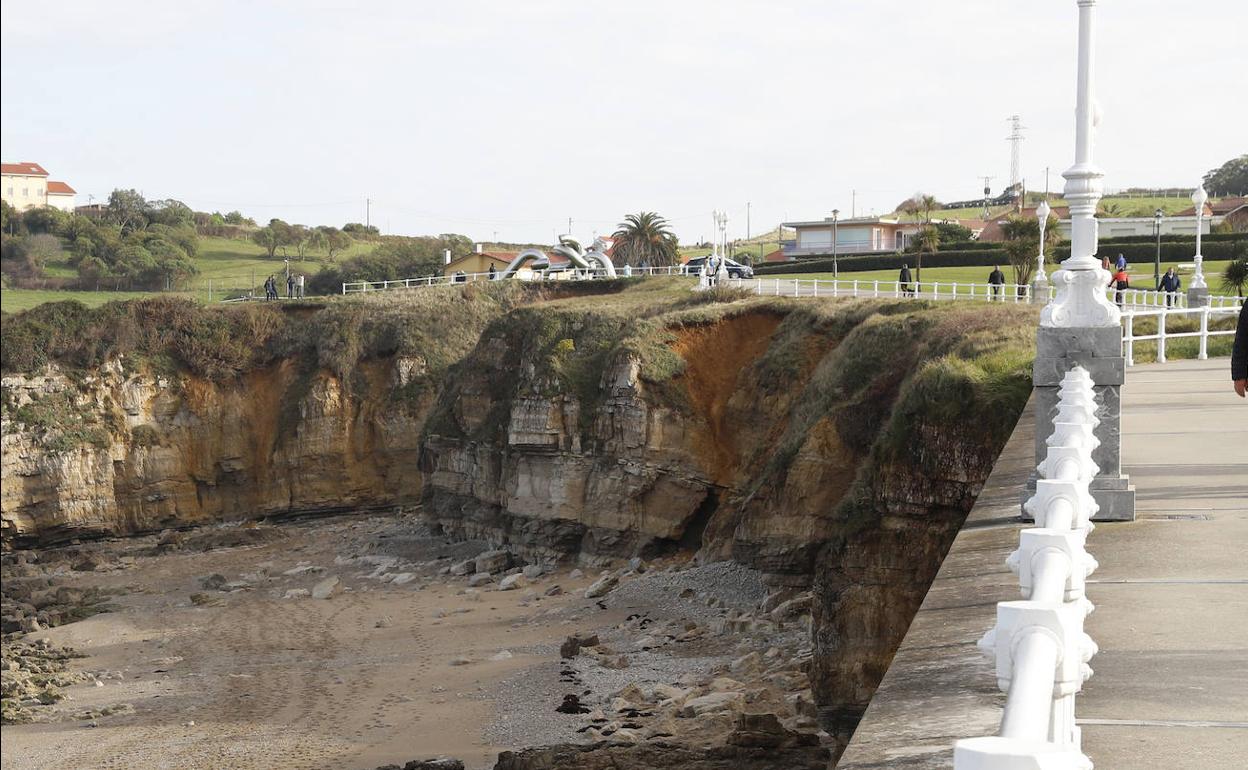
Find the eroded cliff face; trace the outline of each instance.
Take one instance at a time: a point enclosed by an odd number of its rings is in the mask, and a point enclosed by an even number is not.
[[[329,371],[302,374],[291,361],[250,373],[234,383],[213,383],[184,374],[164,376],[129,370],[118,360],[83,378],[72,378],[56,369],[38,376],[8,375],[2,381],[8,401],[3,425],[3,535],[6,543],[54,543],[74,537],[127,534],[163,528],[284,514],[364,508],[418,501],[421,481],[416,466],[424,408],[397,407],[384,397],[418,370],[420,361],[400,358],[363,366],[364,393],[354,393]],[[62,432],[23,424],[13,416],[23,408],[75,409],[88,417],[91,434],[68,445]]]
[[[706,560],[733,559],[764,571],[780,593],[813,587],[815,595],[813,684],[825,726],[845,742],[871,697],[964,516],[970,509],[1029,393],[1031,310],[1025,307],[858,301],[830,303],[757,300],[700,304],[671,298],[648,304],[551,303],[480,314],[479,326],[461,330],[456,348],[435,349],[426,333],[418,356],[397,342],[408,319],[397,317],[372,347],[333,341],[334,367],[279,354],[233,378],[208,379],[181,371],[161,375],[119,357],[86,372],[58,368],[4,377],[3,530],[5,543],[35,543],[280,514],[416,504],[449,535],[486,539],[536,560],[596,559],[688,549]],[[83,415],[77,422],[58,421],[57,412]],[[354,353],[345,379],[342,349]]]

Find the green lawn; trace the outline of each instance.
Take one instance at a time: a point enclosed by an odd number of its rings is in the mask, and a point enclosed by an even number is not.
[[[39,290],[4,288],[0,291],[0,309],[4,312],[16,312],[28,309],[44,303],[71,300],[76,300],[90,307],[98,306],[110,301],[134,299],[152,296],[149,292],[75,291]]]
[[[992,267],[972,266],[968,267],[931,267],[922,269],[922,278],[924,282],[986,283]],[[891,283],[898,279],[899,271],[891,269],[855,272],[841,271],[839,278],[843,281],[859,280],[863,282],[876,280]],[[1220,276],[1228,261],[1206,261],[1204,265],[1206,278],[1214,294],[1231,294],[1221,288]],[[783,280],[832,280],[834,275],[828,271],[796,274],[760,275],[763,279],[779,278]],[[1152,265],[1135,265],[1131,273],[1134,284],[1138,287],[1152,287]],[[1171,267],[1175,267],[1185,287],[1190,283],[1191,263],[1162,262],[1162,272]],[[1001,269],[1005,273],[1007,282],[1013,282],[1012,268],[1002,264]],[[917,279],[915,266],[911,264],[911,276]],[[1052,270],[1052,266],[1047,266],[1046,270]]]
[[[274,259],[267,258],[263,249],[249,240],[201,236],[195,263],[200,273],[192,279],[185,294],[204,302],[215,301],[251,290],[261,294],[264,280],[271,274],[283,274],[285,265],[280,250]],[[5,289],[0,292],[0,306],[4,311],[15,312],[49,301],[76,299],[91,307],[115,299],[126,299],[147,296],[149,292],[94,292]],[[326,262],[326,254],[318,252],[301,261],[292,255],[291,260],[292,271],[309,275],[319,272]],[[50,277],[74,277],[76,272],[66,259],[45,264],[45,272]],[[356,241],[335,258],[340,260],[370,251],[377,244],[367,241]]]

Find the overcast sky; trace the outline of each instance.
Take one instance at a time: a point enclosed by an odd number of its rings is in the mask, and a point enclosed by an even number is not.
[[[104,197],[115,187],[135,187],[151,198],[176,197],[195,207],[312,224],[362,220],[371,197],[373,224],[397,234],[464,233],[476,239],[547,242],[572,219],[574,236],[606,232],[627,212],[654,210],[669,218],[683,241],[711,236],[711,210],[727,210],[732,237],[745,236],[747,201],[755,234],[788,219],[821,218],[834,208],[859,214],[884,212],[918,189],[947,200],[976,197],[986,174],[998,190],[1009,176],[1008,115],[1020,113],[1027,128],[1021,159],[1029,189],[1043,189],[1046,166],[1055,191],[1072,160],[1076,12],[1075,0],[716,2],[678,0],[605,3],[541,0],[481,2],[173,2],[4,0],[0,30],[0,134],[4,161],[36,161],[78,190],[80,203]],[[1109,187],[1197,184],[1204,171],[1248,150],[1248,4],[1241,0],[1103,0],[1099,5],[1099,98],[1104,112],[1097,151]]]

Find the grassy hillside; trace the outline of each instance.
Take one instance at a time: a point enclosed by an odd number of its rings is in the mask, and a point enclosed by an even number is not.
[[[251,290],[259,293],[267,275],[283,275],[285,264],[280,253],[272,260],[268,259],[263,249],[249,240],[214,237],[201,237],[195,263],[200,272],[184,292],[142,292],[70,291],[3,288],[0,292],[0,311],[17,312],[43,303],[71,299],[77,300],[92,308],[110,301],[171,294],[190,297],[202,302],[214,301]],[[327,257],[323,252],[314,252],[302,261],[291,255],[291,271],[308,275],[318,273],[326,263]],[[74,277],[76,272],[66,259],[47,263],[44,270],[49,277]],[[354,241],[351,246],[336,256],[338,261],[371,251],[377,244],[367,241]]]

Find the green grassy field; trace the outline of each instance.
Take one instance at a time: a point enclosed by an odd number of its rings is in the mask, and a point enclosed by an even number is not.
[[[929,282],[986,283],[991,267],[972,266],[968,267],[931,267],[922,269],[922,281]],[[898,279],[899,271],[891,269],[855,272],[841,270],[840,277],[842,281],[879,281],[891,283]],[[1228,261],[1207,261],[1204,266],[1206,277],[1214,293],[1231,294],[1221,287],[1220,276]],[[834,275],[828,271],[796,274],[766,275],[758,276],[764,279],[779,278],[783,281],[795,279],[806,280],[832,280]],[[1131,274],[1133,284],[1139,287],[1152,287],[1152,265],[1136,265]],[[1191,263],[1162,262],[1162,272],[1171,267],[1175,267],[1185,286],[1189,283],[1191,274]],[[1013,282],[1012,269],[1007,265],[1001,265],[1007,282]],[[915,266],[911,263],[911,274],[915,277]]]
[[[283,273],[285,264],[280,254],[270,261],[261,247],[248,240],[201,236],[195,263],[200,272],[190,283],[186,292],[178,292],[204,302],[214,301],[251,290],[260,293],[264,280],[269,274],[279,275]],[[75,299],[93,307],[115,299],[127,299],[146,296],[153,292],[99,291],[65,291],[4,288],[0,293],[0,311],[15,312],[46,302]],[[291,256],[291,271],[308,275],[318,273],[327,262],[325,253],[314,253],[302,261]],[[48,262],[44,270],[49,277],[72,278],[77,274],[67,260]],[[354,241],[350,247],[335,257],[340,260],[370,251],[377,244],[367,241]]]
[[[31,308],[44,303],[71,300],[76,300],[90,307],[95,307],[111,301],[133,299],[151,296],[149,292],[66,291],[20,289],[3,288],[0,292],[0,309],[4,312],[17,312]]]

